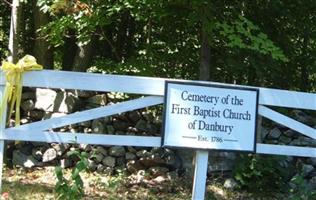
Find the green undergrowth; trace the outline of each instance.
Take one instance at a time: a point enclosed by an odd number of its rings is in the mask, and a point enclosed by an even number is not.
[[[150,177],[146,172],[139,182],[136,182],[140,177],[128,175],[123,171],[119,171],[114,175],[110,176],[105,174],[82,172],[81,175],[84,187],[84,195],[83,199],[88,200],[98,199],[121,200],[134,200],[138,199],[151,200],[191,200],[192,180],[189,176],[185,176],[161,182],[155,182],[155,178]],[[47,167],[29,170],[21,169],[5,169],[3,179],[2,199],[17,200],[37,200],[42,199],[44,200],[57,199],[58,195],[55,190],[55,185],[57,181],[54,167]],[[206,200],[259,200],[263,199],[268,200],[299,199],[305,195],[301,192],[297,193],[298,191],[288,192],[274,188],[268,188],[273,186],[267,183],[265,187],[267,190],[256,190],[251,191],[242,187],[238,187],[234,189],[224,189],[223,184],[226,177],[212,174],[208,179],[206,190]],[[63,169],[64,177],[69,180],[72,174],[72,169]],[[299,182],[298,178],[295,183],[299,191],[304,191],[304,185]],[[247,184],[255,184],[255,182],[250,182]],[[309,200],[312,198],[305,198],[304,199]],[[257,181],[257,179],[252,179]]]

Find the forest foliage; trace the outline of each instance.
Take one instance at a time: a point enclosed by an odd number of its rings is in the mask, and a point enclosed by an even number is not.
[[[190,1],[150,0],[106,0],[102,1],[80,0],[24,0],[19,3],[18,14],[18,55],[33,54],[46,69],[82,71],[188,79],[201,79],[201,73],[206,80],[222,82],[316,92],[316,47],[315,43],[316,23],[315,13],[316,9],[316,2],[311,0],[287,1],[204,1],[194,0]],[[0,0],[0,55],[2,61],[8,57],[8,42],[11,10],[10,1]]]

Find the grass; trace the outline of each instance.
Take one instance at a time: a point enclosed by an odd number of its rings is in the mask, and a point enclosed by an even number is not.
[[[114,176],[103,175],[96,173],[82,173],[82,179],[84,180],[85,194],[86,194],[85,199],[90,200],[104,199],[115,200],[132,200],[136,199],[149,200],[190,200],[192,183],[191,179],[187,177],[178,178],[170,180],[161,180],[151,179],[148,174],[141,178],[136,175],[132,176],[127,176],[122,174]],[[56,180],[55,176],[54,167],[47,167],[28,170],[16,168],[17,169],[5,169],[3,175],[3,180],[2,199],[11,200],[48,200],[57,199],[54,189]],[[268,200],[272,200],[287,199],[281,195],[283,194],[255,194],[239,190],[227,190],[223,188],[222,183],[219,179],[213,178],[208,180],[206,196],[206,200],[257,200],[261,199]],[[71,174],[71,170],[66,170],[66,177]]]
[[[85,199],[108,199],[119,200],[132,199],[157,200],[161,199],[182,200],[190,199],[189,195],[190,191],[185,186],[181,186],[179,183],[167,181],[158,184],[155,181],[143,179],[140,183],[133,184],[133,178],[122,175],[123,176],[110,176],[93,173],[83,173],[82,177],[84,181],[85,192],[86,196]],[[12,169],[5,169],[3,175],[3,181],[2,196],[9,196],[6,198],[2,197],[2,199],[23,200],[47,200],[56,199],[56,194],[54,190],[56,179],[53,167],[47,167],[45,168],[39,168],[32,170],[18,169],[20,168]],[[71,170],[66,170],[66,177],[71,174]]]

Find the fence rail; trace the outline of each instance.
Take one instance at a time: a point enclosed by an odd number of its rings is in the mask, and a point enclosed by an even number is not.
[[[4,114],[0,126],[0,178],[2,174],[4,146],[4,140],[12,140],[65,143],[80,143],[102,145],[138,146],[149,147],[161,147],[161,137],[147,136],[113,135],[74,133],[67,133],[53,132],[48,130],[67,125],[134,110],[156,105],[163,104],[165,81],[171,79],[130,76],[98,74],[45,70],[24,73],[23,86],[31,87],[73,89],[93,91],[114,92],[120,92],[132,94],[139,94],[144,97],[116,104],[70,114],[62,117],[49,119],[24,125],[17,127],[5,129],[4,122],[5,116]],[[316,94],[283,90],[233,85],[235,87],[251,88],[255,88],[259,89],[259,105],[258,114],[269,119],[285,126],[311,138],[316,140],[316,129],[308,126],[275,111],[272,107],[280,107],[301,109],[316,110]],[[316,148],[266,144],[257,143],[256,153],[312,157],[316,157]],[[206,168],[208,155],[207,151],[197,151],[196,158],[196,164],[195,179],[193,189],[193,199],[197,199],[201,197],[204,190],[200,188],[205,186]],[[192,81],[182,80],[173,80],[173,81],[197,83],[232,86],[232,85],[213,82]],[[4,74],[0,72],[0,96],[1,100],[4,89],[5,81]]]

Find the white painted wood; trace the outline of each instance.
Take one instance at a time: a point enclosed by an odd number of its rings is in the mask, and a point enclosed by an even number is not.
[[[260,115],[269,119],[292,129],[296,131],[314,139],[316,139],[316,129],[310,127],[306,125],[291,118],[281,114],[271,109],[264,106],[259,106],[258,112]]]
[[[9,134],[17,130],[23,130],[25,131],[38,129],[39,130],[46,130],[61,127],[67,125],[73,124],[98,118],[103,117],[109,116],[114,114],[121,113],[134,110],[156,105],[163,103],[163,97],[154,96],[151,96],[128,101],[111,105],[83,111],[70,114],[69,115],[56,118],[53,118],[37,122],[27,124],[17,127],[7,129],[6,132]]]
[[[316,148],[308,147],[291,146],[281,145],[264,144],[258,143],[257,146],[257,151],[256,153],[266,154],[277,155],[295,156],[304,157],[316,157]]]
[[[294,108],[303,109],[316,110],[316,93],[308,93],[292,91],[275,89],[263,88],[259,88],[259,104],[263,105],[267,105],[283,107]]]
[[[1,194],[2,186],[2,182],[3,166],[4,162],[2,161],[4,160],[5,140],[1,139],[0,140],[0,192]],[[6,117],[6,112],[3,112],[2,117],[2,119],[0,121],[0,138],[2,138],[4,134],[5,127],[6,121],[5,123]],[[0,86],[0,100],[2,100],[4,93],[5,88],[4,86]],[[6,108],[2,108],[5,110],[6,110]]]
[[[208,157],[208,151],[202,150],[198,150],[196,151],[195,160],[195,167],[194,178],[192,194],[192,200],[204,200],[205,195],[206,181],[207,177]]]
[[[150,97],[134,100],[119,104],[71,114],[64,117],[51,119],[16,128],[12,128],[4,130],[4,125],[0,127],[0,178],[2,175],[4,140],[38,141],[43,142],[74,143],[105,145],[139,146],[156,147],[161,147],[161,137],[126,136],[120,135],[105,135],[95,134],[47,132],[42,130],[53,128],[123,112],[163,103],[164,88],[166,79],[145,77],[127,76],[84,73],[44,70],[40,71],[26,72],[23,81],[23,86],[35,87],[73,89],[99,91],[108,91],[147,95],[156,95],[161,97]],[[267,105],[303,109],[316,110],[316,94],[264,88],[259,88],[259,114],[315,139],[316,139],[316,131],[312,128],[261,105]],[[208,151],[197,151],[192,199],[197,200],[204,200],[208,158]],[[259,143],[257,146],[257,153],[299,156],[316,157],[316,152],[315,148],[263,144]],[[256,87],[243,86],[201,81],[196,81],[174,80],[175,81],[193,83],[199,83],[249,88],[254,88]],[[4,73],[0,71],[0,86],[4,86],[5,82]]]
[[[161,147],[161,137],[147,136],[141,136],[119,135],[106,135],[93,133],[89,134],[83,133],[75,133],[55,132],[51,132],[36,130],[30,132],[26,132],[21,130],[16,130],[7,135],[6,131],[0,139],[7,140],[33,141],[38,142],[42,142],[53,143],[51,142],[60,143],[77,143],[82,144],[105,145],[112,145],[129,146],[152,147]]]
[[[64,88],[65,89],[75,89],[99,91],[108,91],[129,93],[149,95],[155,95],[164,96],[164,84],[165,80],[170,80],[172,79],[167,79],[147,77],[127,76],[103,74],[72,72],[60,71],[45,70],[41,71],[33,71],[24,73],[23,85],[30,87]],[[294,108],[316,110],[316,93],[307,93],[283,90],[236,85],[213,82],[197,81],[175,80],[173,81],[186,82],[190,82],[219,85],[225,85],[237,87],[256,88],[260,89],[259,96],[259,104]],[[0,84],[5,84],[4,78],[4,74],[0,71]]]
[[[116,75],[99,74],[91,73],[69,72],[61,71],[44,70],[40,71],[24,72],[23,83],[24,86],[35,87],[53,88],[76,89],[84,90],[101,91],[105,91],[122,92],[138,94],[151,95],[163,95],[164,91],[164,79],[157,78],[139,77]],[[4,84],[3,82],[0,84]]]

